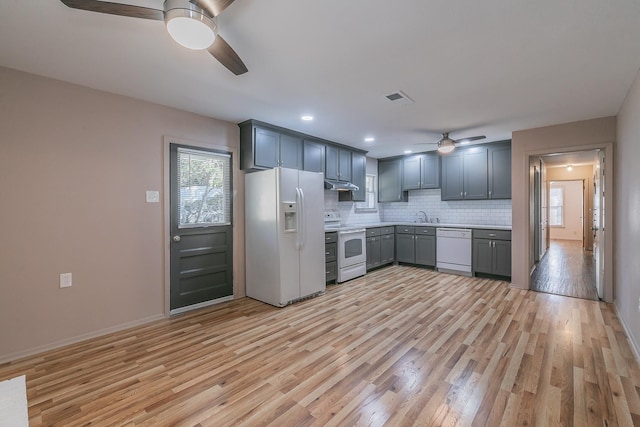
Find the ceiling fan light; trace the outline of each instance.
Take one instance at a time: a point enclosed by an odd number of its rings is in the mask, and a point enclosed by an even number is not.
[[[453,141],[447,137],[446,137],[438,143],[438,146],[437,151],[440,153],[445,154],[449,153],[453,151],[455,147]]]
[[[196,10],[186,9],[178,8],[180,9],[172,9],[165,12],[165,24],[169,33],[174,40],[181,45],[187,48],[195,50],[201,50],[206,49],[213,44],[216,36],[216,25],[213,19]]]

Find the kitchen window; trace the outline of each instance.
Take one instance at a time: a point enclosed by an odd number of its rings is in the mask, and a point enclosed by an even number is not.
[[[564,227],[564,186],[553,182],[550,183],[549,202],[549,225],[552,227]]]
[[[376,193],[375,189],[376,175],[366,175],[365,182],[365,201],[355,203],[355,212],[360,212],[364,213],[373,212],[377,212],[377,206],[375,198]]]

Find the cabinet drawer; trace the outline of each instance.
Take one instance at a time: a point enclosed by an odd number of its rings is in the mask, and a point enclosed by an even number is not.
[[[415,234],[418,235],[426,235],[435,236],[436,234],[436,229],[433,227],[416,227],[415,230]]]
[[[379,228],[367,228],[366,231],[366,237],[380,236],[381,232],[381,229]]]
[[[337,259],[337,243],[329,243],[325,244],[325,262],[334,261]]]
[[[480,238],[498,240],[511,240],[511,230],[499,230],[477,229],[473,229],[473,238]]]
[[[409,226],[396,226],[396,233],[401,234],[415,234],[415,227]]]
[[[381,227],[380,229],[380,233],[381,235],[394,234],[395,232],[395,230],[393,226],[389,226],[387,227]]]
[[[337,243],[338,237],[338,236],[337,232],[327,232],[329,233],[325,233],[325,243]]]
[[[338,279],[337,278],[337,264],[336,260],[331,262],[327,262],[326,264],[325,271],[325,281],[327,282]]]

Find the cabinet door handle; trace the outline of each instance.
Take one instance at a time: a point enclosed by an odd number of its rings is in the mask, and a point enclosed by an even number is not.
[[[460,194],[461,198],[463,196],[463,192],[461,192]]]
[[[495,237],[496,235],[497,234],[490,233],[489,236],[491,237]]]
[[[467,192],[464,192],[464,196],[466,197],[467,196]]]
[[[325,252],[325,255],[330,255],[330,252]]]
[[[492,193],[490,189],[488,193],[489,197],[490,199],[491,197],[491,193]]]

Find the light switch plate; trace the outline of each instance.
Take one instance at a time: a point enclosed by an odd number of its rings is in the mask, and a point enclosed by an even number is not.
[[[149,203],[158,203],[159,201],[159,191],[146,191],[146,202]]]
[[[60,288],[72,287],[72,273],[63,273],[61,274],[60,275],[60,279],[59,284]]]

